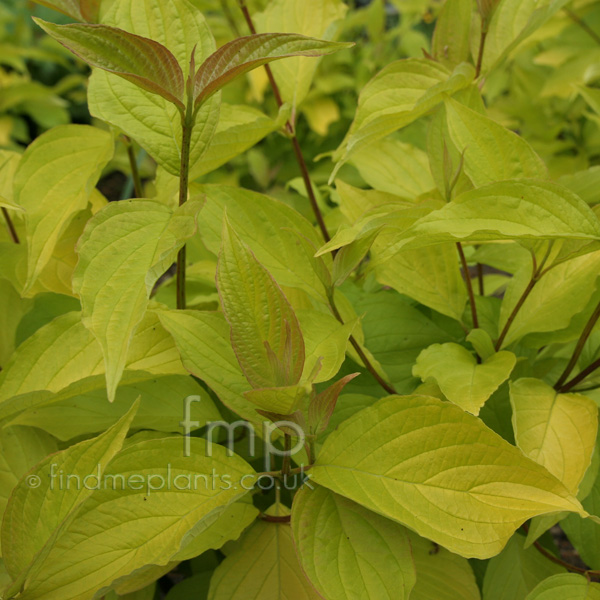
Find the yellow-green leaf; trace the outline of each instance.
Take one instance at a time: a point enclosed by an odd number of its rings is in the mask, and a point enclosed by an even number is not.
[[[192,164],[190,170],[190,180],[211,172],[254,145],[270,133],[280,128],[283,124],[288,111],[282,110],[277,119],[271,119],[262,112],[249,106],[243,105],[232,105],[223,103],[221,106],[219,122],[206,154]]]
[[[467,300],[466,288],[460,272],[456,247],[452,244],[442,244],[416,250],[403,250],[388,258],[380,258],[386,251],[386,236],[382,236],[377,242],[377,248],[381,248],[380,252],[374,252],[375,261],[374,270],[378,281],[383,285],[389,286],[396,290],[441,313],[458,320],[461,319]]]
[[[14,210],[23,211],[24,209],[14,202],[13,186],[14,176],[22,157],[20,153],[7,150],[0,150],[0,206]]]
[[[481,594],[469,562],[464,558],[447,550],[407,529],[406,533],[410,541],[414,563],[416,568],[417,578],[416,584],[411,593],[410,600],[430,600],[434,598],[438,600],[481,600]]]
[[[471,0],[446,0],[439,12],[432,40],[432,53],[434,57],[447,67],[451,68],[470,59],[470,37],[472,16],[474,5]]]
[[[173,212],[161,202],[136,200],[109,204],[91,219],[78,243],[79,261],[73,277],[73,288],[82,301],[82,320],[101,345],[105,360],[108,397],[112,401],[126,363],[131,337],[144,315],[154,283],[174,261],[178,250],[196,230],[196,215],[200,205],[196,202],[189,202]]]
[[[474,78],[474,68],[466,63],[460,64],[452,74],[443,65],[431,60],[410,58],[391,63],[374,76],[361,92],[355,118],[344,141],[336,151],[333,158],[338,163],[331,177],[333,179],[338,169],[357,151],[416,120],[442,101],[444,94],[451,94],[469,85]]]
[[[580,394],[559,394],[549,385],[540,380],[531,378],[523,378],[511,383],[510,390],[510,398],[513,411],[512,419],[516,442],[525,455],[543,466],[558,479],[575,495],[582,479],[590,464],[595,444],[598,427],[598,407],[594,401]]]
[[[491,119],[451,98],[445,100],[446,122],[450,136],[459,152],[464,153],[464,170],[475,186],[479,187],[496,181],[513,180],[526,178],[542,180],[547,178],[547,168],[541,159],[524,139]]]
[[[3,408],[12,397],[37,391],[57,392],[86,377],[105,373],[101,346],[83,323],[79,312],[70,312],[55,319],[43,327],[21,344],[0,375],[0,404]],[[127,368],[131,370],[143,370],[156,374],[185,374],[179,355],[171,337],[160,324],[156,316],[149,313],[138,326],[129,348]],[[13,402],[19,406],[19,399]]]
[[[41,460],[58,449],[56,441],[53,437],[33,427],[14,426],[0,429],[0,480],[2,484],[0,495],[0,521],[1,521],[11,494],[20,479]],[[2,556],[1,545],[0,546],[0,556]]]
[[[600,600],[600,584],[590,581],[584,576],[573,573],[567,574],[558,574],[548,578],[540,583],[527,595],[526,600]]]
[[[83,476],[100,478],[107,465],[120,449],[139,404],[137,401],[126,414],[112,427],[96,438],[71,446],[57,455],[51,455],[41,462],[25,478],[21,479],[10,498],[2,525],[2,541],[6,568],[15,581],[16,586],[23,584],[25,579],[34,576],[46,559],[56,537],[65,526],[81,504],[93,494],[94,484],[86,485]],[[76,475],[82,479],[68,483],[67,475]]]
[[[181,116],[176,106],[163,98],[140,88],[135,84],[116,75],[95,68],[89,81],[88,98],[90,111],[92,115],[116,126],[135,140],[162,166],[173,175],[179,175],[181,147]],[[201,10],[186,0],[171,0],[166,3],[161,0],[119,0],[119,2],[107,3],[101,18],[103,24],[120,28],[134,34],[154,40],[167,48],[175,56],[184,75],[187,76],[192,52],[195,47],[195,64],[198,65],[216,49],[215,42]],[[190,161],[191,168],[203,156],[214,133],[219,119],[220,97],[216,95],[197,113],[191,140]],[[178,23],[177,28],[166,24]]]
[[[215,185],[193,186],[194,193],[198,192],[206,196],[206,202],[202,212],[202,225],[200,233],[208,249],[217,254],[221,246],[222,228],[225,211],[232,226],[250,248],[258,260],[273,276],[280,285],[295,288],[300,288],[311,296],[324,301],[326,297],[324,287],[312,264],[313,248],[309,251],[303,247],[295,232],[308,240],[315,249],[321,245],[322,240],[309,221],[285,203],[265,195],[239,188]],[[329,257],[324,257],[326,266],[330,266],[331,262]]]
[[[401,235],[399,240],[390,244],[378,259],[382,260],[402,249],[412,249],[452,241],[465,241],[478,242],[509,239],[537,240],[541,239],[600,240],[600,222],[588,205],[567,189],[552,183],[522,180],[493,183],[462,194],[441,208],[423,217]]]
[[[298,492],[294,498],[292,513],[292,530],[299,557],[304,570],[315,587],[327,600],[407,600],[416,581],[416,576],[410,542],[404,528],[323,487],[318,487],[311,492],[306,486]]]
[[[233,550],[214,572],[211,582],[208,600],[257,600],[281,598],[288,600],[318,600],[320,597],[304,574],[297,558],[292,537],[291,526],[287,523],[272,523],[258,520],[242,537]],[[269,509],[268,514],[280,516],[290,513],[282,505]]]
[[[465,348],[454,342],[444,344],[434,344],[421,352],[413,369],[413,375],[420,377],[423,382],[436,381],[446,398],[472,414],[478,415],[481,408],[487,400],[509,376],[517,362],[514,353],[504,351],[494,354],[479,364],[476,358]]]
[[[62,528],[39,568],[28,579],[21,597],[25,600],[48,600],[53,597],[81,600],[92,597],[115,581],[146,565],[166,565],[194,536],[195,530],[203,528],[203,518],[224,510],[226,506],[251,490],[256,477],[252,468],[238,456],[227,456],[225,448],[216,445],[211,448],[212,456],[205,456],[207,441],[198,439],[190,439],[191,455],[183,456],[182,437],[178,437],[137,442],[128,446],[115,457],[101,476],[101,484],[81,506],[75,515]]]
[[[186,310],[156,311],[165,329],[172,335],[181,355],[183,363],[190,373],[203,380],[227,407],[247,420],[260,427],[260,420],[253,405],[244,398],[243,393],[251,388],[242,372],[230,343],[230,328],[222,313]]]
[[[483,597],[487,600],[524,600],[528,593],[539,583],[548,577],[565,572],[563,568],[550,561],[534,547],[524,548],[525,537],[517,533],[511,539],[502,552],[489,561],[485,574],[483,584]]]
[[[15,173],[14,186],[15,200],[26,212],[28,260],[26,289],[31,287],[49,260],[59,239],[77,212],[86,208],[89,197],[104,167],[113,155],[113,141],[110,134],[99,129],[81,125],[66,125],[53,128],[39,137],[27,148]]]
[[[300,34],[325,40],[335,40],[341,21],[348,10],[342,0],[272,0],[266,6],[264,11],[252,16],[256,28],[259,33],[279,32]],[[308,94],[320,60],[300,57],[274,63],[271,67],[283,100],[298,108]]]
[[[221,420],[221,416],[207,392],[193,378],[186,375],[154,375],[141,371],[125,371],[112,404],[107,401],[106,384],[104,375],[87,377],[54,394],[50,392],[43,393],[35,392],[15,397],[11,401],[0,406],[0,421],[6,417],[9,425],[28,425],[48,432],[61,440],[68,440],[100,432],[109,427],[128,410],[136,399],[140,397],[140,407],[131,425],[131,429],[150,429],[156,431],[182,433],[181,421],[186,397],[194,396],[197,400],[190,403],[190,421],[198,423],[192,430],[204,426],[208,422]]]
[[[382,515],[397,521],[454,552],[467,557],[488,558],[498,553],[521,524],[530,517],[559,510],[582,512],[581,505],[557,479],[484,425],[482,421],[450,403],[422,396],[390,396],[353,415],[326,439],[311,473],[316,482]]]
[[[224,314],[231,327],[231,342],[241,368],[253,388],[294,385],[300,381],[305,361],[304,341],[298,320],[291,306],[280,288],[267,270],[262,266],[226,220],[223,229],[222,246],[217,269],[217,284]]]

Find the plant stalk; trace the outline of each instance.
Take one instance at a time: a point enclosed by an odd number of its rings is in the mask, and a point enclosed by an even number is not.
[[[320,230],[325,242],[330,242],[330,237],[325,224],[323,216],[319,207],[306,163],[292,123],[288,120],[285,126],[287,132],[292,142],[295,156],[303,179],[310,204]],[[278,108],[282,107],[283,103],[280,91],[269,64],[264,65]],[[251,33],[256,35],[256,30],[251,16],[244,0],[239,0],[239,5]]]
[[[188,99],[185,115],[182,115],[182,145],[180,169],[179,206],[181,206],[187,201],[189,182],[189,164],[190,156],[191,136],[193,128],[194,112],[194,107],[190,92]],[[185,287],[186,273],[186,246],[184,245],[180,250],[177,257],[176,291],[177,303],[177,309],[186,309],[186,291]]]
[[[137,162],[137,157],[136,157],[131,139],[127,136],[123,136],[127,150],[128,156],[134,188],[135,198],[143,198],[143,189],[138,167]]]
[[[538,268],[535,254],[532,255],[533,265],[531,278],[528,284],[508,318],[502,331],[495,345],[495,350],[499,351],[505,338],[517,315],[538,281],[544,273],[543,268],[550,253],[552,246],[550,244],[544,258]]]
[[[479,328],[479,324],[477,310],[471,277],[470,276],[466,259],[463,248],[461,243],[457,241],[456,245],[460,258],[464,274],[464,278],[469,300],[473,324],[473,328]]]
[[[588,570],[570,564],[555,556],[545,548],[536,540],[534,543],[535,548],[544,556],[551,561],[563,567],[569,571],[587,576],[587,578],[600,576],[600,571]],[[522,527],[526,533],[530,530],[528,526],[525,522]]]
[[[349,340],[365,367],[383,389],[390,394],[397,394],[397,393],[394,387],[383,379],[371,363],[358,342],[354,336],[350,335]],[[331,294],[329,299],[330,303],[330,307],[332,312],[338,321],[342,324],[345,324],[342,317],[338,310],[332,295]]]
[[[485,45],[487,37],[487,27],[482,21],[482,29],[480,39],[476,69],[475,80],[480,76],[482,67]]]
[[[8,211],[5,207],[1,207],[2,213],[5,219],[10,236],[12,240],[15,244],[19,244],[20,240]]]
[[[576,365],[586,343],[593,330],[595,325],[600,317],[600,303],[599,303],[586,324],[577,344],[573,354],[565,369],[554,386],[556,390],[559,390],[564,384],[572,371]]]
[[[526,288],[508,318],[495,346],[496,351],[499,351],[510,328],[521,308],[533,289],[537,281],[536,277],[534,275],[530,280]]]
[[[567,393],[573,388],[580,383],[585,379],[592,373],[600,367],[600,358],[599,358],[587,367],[576,376],[566,383],[560,388],[557,390],[561,393]]]
[[[575,23],[585,31],[596,43],[600,44],[600,36],[575,13],[568,8],[562,8],[565,12],[572,20]]]

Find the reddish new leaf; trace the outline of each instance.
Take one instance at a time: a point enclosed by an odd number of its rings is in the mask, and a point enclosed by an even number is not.
[[[316,57],[332,53],[340,49],[349,47],[354,44],[348,43],[332,42],[304,36],[297,34],[268,33],[252,35],[236,39],[224,45],[206,59],[197,72],[194,79],[194,95],[196,107],[235,78],[260,66],[279,59],[296,56]]]
[[[348,382],[360,374],[358,372],[344,377],[330,386],[325,390],[314,397],[310,403],[308,410],[308,420],[311,433],[316,434],[323,432],[327,427],[336,405],[339,395]]]
[[[184,105],[182,101],[184,87],[182,70],[173,54],[166,48],[153,40],[132,34],[117,28],[101,25],[80,24],[58,25],[46,22],[36,18],[36,23],[59,42],[90,65],[116,74],[134,83],[143,89],[161,96],[183,109]]]

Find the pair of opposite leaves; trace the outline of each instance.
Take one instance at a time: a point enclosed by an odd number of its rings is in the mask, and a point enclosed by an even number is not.
[[[319,57],[353,45],[349,43],[327,41],[296,34],[273,33],[257,34],[239,38],[224,45],[206,59],[196,71],[192,55],[187,85],[184,81],[184,74],[176,58],[166,47],[155,41],[110,26],[90,24],[55,25],[34,17],[35,22],[59,42],[90,65],[118,75],[147,91],[161,96],[176,106],[183,116],[187,110],[195,115],[204,102],[234,79],[258,67],[279,59],[296,56]]]

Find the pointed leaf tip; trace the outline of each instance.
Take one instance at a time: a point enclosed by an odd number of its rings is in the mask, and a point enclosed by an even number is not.
[[[207,58],[197,71],[194,81],[194,93],[195,105],[199,106],[211,96],[235,78],[258,67],[279,59],[298,56],[315,57],[333,53],[338,50],[351,47],[355,43],[334,42],[317,39],[297,34],[265,33],[242,37],[227,43]]]
[[[52,37],[91,66],[116,74],[134,83],[145,90],[160,95],[183,110],[184,106],[182,99],[184,90],[183,72],[174,55],[165,47],[159,43],[147,38],[132,34],[120,29],[103,25],[79,24],[58,25],[33,17],[34,21]]]

